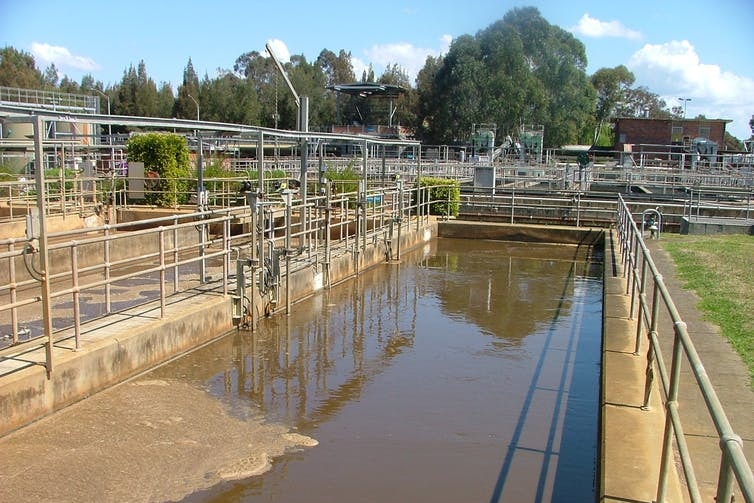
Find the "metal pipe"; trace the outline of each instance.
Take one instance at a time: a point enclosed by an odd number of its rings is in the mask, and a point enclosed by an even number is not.
[[[15,257],[13,253],[15,250],[15,240],[11,239],[8,245],[9,247],[9,254],[10,256],[8,260],[9,264],[9,296],[10,304],[15,305],[17,298],[17,290],[15,270]],[[17,308],[13,307],[11,310],[11,320],[12,344],[17,344],[19,339],[18,326],[18,315]]]

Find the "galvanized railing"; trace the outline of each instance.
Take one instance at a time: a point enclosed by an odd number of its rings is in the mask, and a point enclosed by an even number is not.
[[[160,300],[159,317],[166,316],[166,301],[170,296],[212,282],[211,288],[225,295],[233,276],[229,271],[229,260],[241,252],[261,254],[269,248],[285,250],[285,263],[280,271],[287,285],[288,275],[299,269],[327,264],[339,254],[352,253],[358,259],[366,245],[384,241],[388,249],[387,235],[396,232],[399,244],[401,230],[413,225],[419,226],[428,221],[430,201],[427,189],[417,189],[420,194],[412,199],[412,191],[399,184],[391,187],[376,187],[357,193],[326,194],[286,201],[277,194],[265,198],[262,229],[249,215],[248,205],[47,234],[47,250],[37,249],[34,241],[18,237],[0,241],[0,334],[0,358],[10,358],[43,346],[47,348],[70,337],[74,342],[74,349],[79,348],[82,324],[128,308]],[[50,373],[53,367],[52,352],[48,348],[45,365]],[[146,293],[134,299],[133,292],[142,286]],[[231,227],[246,223],[246,228],[231,233]],[[400,246],[389,254],[400,256]],[[262,236],[253,250],[255,236]],[[49,254],[47,260],[41,261],[41,253]],[[89,312],[81,311],[85,301]],[[48,263],[47,272],[40,266]],[[208,276],[208,268],[216,273]]]
[[[665,423],[660,470],[656,502],[664,502],[667,494],[669,473],[674,467],[674,440],[678,453],[690,500],[694,503],[703,501],[684,431],[679,406],[679,389],[681,382],[681,366],[684,359],[690,367],[719,438],[720,464],[716,493],[716,502],[733,502],[735,482],[746,503],[754,503],[754,477],[743,451],[743,441],[734,431],[690,337],[687,328],[676,307],[643,239],[642,233],[623,198],[619,196],[617,227],[626,278],[626,293],[631,295],[630,313],[632,318],[637,313],[636,354],[640,353],[642,341],[648,337],[647,366],[644,401],[643,406],[647,409],[654,382],[655,368],[659,371],[665,409]],[[672,324],[674,337],[671,359],[667,362],[661,348],[660,333],[661,316],[668,316]]]

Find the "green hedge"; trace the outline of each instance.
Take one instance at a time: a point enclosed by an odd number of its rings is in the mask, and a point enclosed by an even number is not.
[[[430,203],[429,210],[431,215],[446,216],[457,216],[459,212],[460,200],[460,183],[456,180],[442,178],[423,177],[416,179],[416,188],[429,188],[428,192]],[[412,199],[414,206],[417,202],[418,190],[413,193]],[[422,193],[427,194],[426,189]]]
[[[173,207],[187,202],[189,197],[189,179],[192,173],[189,161],[189,153],[185,138],[176,134],[154,133],[133,136],[127,143],[128,161],[144,162],[145,172],[154,171],[159,175],[159,181],[154,189],[145,193],[145,199],[148,203],[163,207]]]

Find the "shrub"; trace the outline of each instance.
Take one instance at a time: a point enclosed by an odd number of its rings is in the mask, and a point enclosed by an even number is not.
[[[163,207],[173,207],[188,202],[189,181],[191,170],[189,163],[189,153],[185,138],[176,134],[152,133],[131,137],[127,144],[128,160],[144,163],[145,171],[155,171],[159,176],[159,180],[154,188],[146,193],[145,198],[148,203]]]
[[[359,181],[362,177],[361,173],[354,169],[352,162],[345,168],[341,170],[330,168],[328,167],[324,174],[324,177],[331,182],[332,192],[334,194],[354,193],[358,191],[359,187]]]
[[[440,178],[422,177],[416,180],[416,188],[422,188],[429,187],[423,193],[428,195],[430,202],[429,209],[430,215],[449,216],[457,216],[459,211],[460,199],[460,183],[456,180]],[[412,200],[416,206],[419,189],[413,193]]]

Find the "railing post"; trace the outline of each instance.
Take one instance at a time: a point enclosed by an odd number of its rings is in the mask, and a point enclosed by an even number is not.
[[[733,487],[734,477],[732,471],[731,465],[728,458],[728,450],[727,446],[728,442],[736,442],[743,448],[743,441],[739,436],[735,435],[728,437],[724,437],[720,439],[721,456],[717,490],[715,501],[719,503],[733,503]]]
[[[53,371],[53,336],[52,325],[50,279],[51,274],[49,256],[46,219],[47,203],[46,199],[47,193],[45,184],[43,140],[44,132],[44,119],[37,115],[34,120],[35,171],[35,176],[37,195],[37,206],[39,210],[39,250],[41,262],[41,292],[43,312],[43,330],[46,337],[46,367],[48,380],[51,376]]]
[[[76,350],[80,349],[80,334],[81,330],[80,323],[79,285],[78,258],[77,243],[74,239],[71,244],[71,264],[72,286],[73,307],[74,323],[75,347]]]
[[[223,221],[223,247],[224,251],[223,260],[223,276],[222,280],[223,288],[223,296],[228,296],[228,280],[230,265],[229,263],[231,250],[230,245],[231,240],[230,237],[230,214],[228,210]]]
[[[165,316],[166,310],[165,274],[165,253],[164,230],[164,226],[159,226],[159,259],[160,267],[159,271],[160,283],[160,317],[162,320]]]
[[[104,275],[106,283],[105,284],[105,310],[107,314],[111,314],[111,290],[110,275],[111,271],[110,254],[110,227],[107,223],[104,227],[104,235],[105,239],[104,246]]]
[[[15,304],[17,296],[17,289],[15,271],[15,257],[13,253],[15,251],[14,240],[10,239],[8,251],[10,256],[9,261],[9,298],[11,304]],[[11,308],[11,320],[12,342],[13,344],[17,344],[19,339],[18,328],[18,312],[16,307]]]
[[[682,346],[679,334],[681,327],[686,327],[686,323],[681,321],[675,322],[672,364],[669,384],[669,388],[667,392],[665,422],[657,495],[656,501],[659,503],[664,503],[667,490],[667,482],[669,470],[673,465],[672,459],[673,451],[673,444],[672,440],[674,427],[672,418],[677,407],[678,390],[680,377],[680,370],[682,358]]]
[[[634,254],[632,259],[631,276],[630,280],[631,284],[631,298],[629,312],[629,320],[634,318],[636,300],[637,290],[637,275],[639,264],[640,255],[643,248],[642,239],[637,233],[635,237]]]
[[[173,292],[176,293],[179,291],[179,248],[178,244],[179,240],[178,229],[178,218],[176,217],[173,221],[173,261],[174,265],[173,270]]]
[[[641,278],[639,282],[639,315],[637,321],[636,337],[634,355],[640,355],[641,345],[642,328],[644,320],[644,315],[646,308],[646,286],[647,264],[647,260],[641,260]]]
[[[662,275],[654,275],[653,290],[652,311],[650,320],[649,331],[649,345],[647,353],[647,365],[645,373],[645,382],[644,401],[642,407],[644,410],[648,410],[651,396],[651,391],[654,381],[654,371],[655,353],[654,342],[657,336],[657,328],[660,304],[660,293],[659,284],[662,280]]]
[[[511,193],[511,208],[510,223],[512,224],[514,223],[515,205],[515,189],[513,189]],[[493,204],[494,202],[494,194],[493,196]]]

